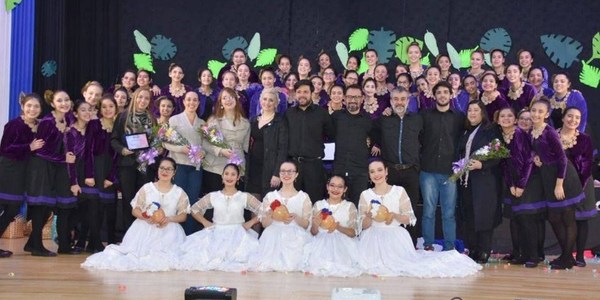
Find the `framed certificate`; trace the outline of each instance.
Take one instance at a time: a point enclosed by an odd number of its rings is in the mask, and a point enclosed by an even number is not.
[[[324,143],[324,156],[322,160],[327,161],[333,161],[335,158],[335,143]]]
[[[132,151],[146,149],[150,147],[147,134],[145,133],[136,133],[138,134],[134,134],[126,135],[125,137],[127,148]]]

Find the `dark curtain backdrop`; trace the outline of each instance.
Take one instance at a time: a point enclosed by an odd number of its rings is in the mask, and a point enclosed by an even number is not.
[[[155,83],[162,87],[168,83],[167,68],[172,61],[181,64],[186,72],[185,83],[197,87],[197,70],[205,67],[209,59],[225,60],[220,51],[229,37],[242,36],[249,42],[255,32],[261,33],[261,48],[275,48],[296,58],[302,55],[314,59],[319,51],[324,50],[330,53],[334,65],[341,71],[341,65],[335,52],[335,43],[340,41],[348,45],[348,37],[358,26],[373,30],[384,28],[395,32],[397,38],[408,35],[422,39],[427,30],[435,34],[440,52],[445,52],[448,40],[458,50],[477,46],[482,36],[487,30],[498,27],[506,28],[512,39],[512,47],[506,63],[515,63],[518,49],[529,49],[536,55],[535,63],[547,67],[551,74],[560,70],[547,57],[541,46],[540,35],[554,33],[570,36],[582,43],[584,51],[578,56],[586,60],[592,55],[591,39],[600,29],[597,16],[600,12],[600,1],[512,0],[501,2],[466,0],[385,1],[381,0],[367,1],[274,0],[244,1],[125,0],[121,1],[99,0],[58,0],[39,2],[37,6],[34,91],[41,92],[45,89],[63,88],[69,92],[72,98],[81,98],[80,89],[87,80],[97,80],[109,87],[124,69],[133,67],[133,53],[140,53],[132,32],[137,29],[150,39],[158,33],[171,38],[178,48],[176,56],[168,61],[154,60]],[[580,84],[578,78],[581,64],[577,61],[568,70],[572,78],[573,87],[582,91],[588,102],[591,127],[598,133],[600,124],[595,117],[600,110],[597,100],[600,96],[600,90]],[[57,74],[49,78],[41,76],[40,67],[47,60],[56,60],[58,64]],[[389,64],[391,70],[399,61],[393,57]]]

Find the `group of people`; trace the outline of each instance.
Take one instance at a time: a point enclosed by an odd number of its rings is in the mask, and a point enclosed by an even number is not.
[[[586,133],[587,105],[581,93],[572,89],[568,75],[560,72],[549,79],[546,69],[533,65],[533,52],[520,50],[518,64],[505,65],[505,52],[491,50],[492,70],[484,69],[484,53],[478,49],[471,54],[471,68],[462,73],[452,71],[449,56],[441,54],[432,67],[421,66],[419,44],[411,44],[406,52],[411,64],[395,66],[395,82],[388,78],[388,67],[377,63],[377,51],[366,50],[367,72],[357,74],[359,58],[350,55],[345,72],[337,74],[327,53],[320,52],[314,74],[311,61],[301,56],[294,72],[289,55],[278,56],[276,69],[264,68],[257,75],[247,63],[243,49],[234,49],[231,63],[224,67],[213,82],[213,74],[207,69],[198,71],[199,89],[183,84],[184,68],[173,63],[169,68],[170,84],[161,89],[152,82],[150,71],[125,71],[119,84],[110,87],[105,95],[102,85],[94,80],[82,87],[83,100],[73,102],[66,92],[58,90],[43,96],[53,110],[39,121],[44,101],[34,93],[21,97],[22,115],[6,124],[0,147],[0,232],[4,231],[26,201],[33,231],[24,249],[37,256],[56,256],[42,245],[42,229],[51,212],[57,214],[58,254],[95,253],[83,265],[87,267],[130,270],[200,269],[278,271],[299,270],[322,275],[353,276],[361,273],[418,276],[457,276],[471,274],[489,259],[493,232],[504,216],[510,218],[513,250],[505,259],[534,268],[543,257],[544,223],[549,220],[563,252],[551,265],[560,269],[584,266],[583,249],[587,235],[587,220],[596,215],[591,172],[594,166],[592,142]],[[162,142],[156,163],[141,169],[143,151],[129,148],[128,136],[144,133],[151,139],[156,125],[166,125],[188,141],[186,145]],[[510,159],[473,160],[473,154],[496,139],[510,150]],[[435,214],[438,203],[441,209],[445,251],[432,253],[435,236]],[[456,182],[450,180],[455,160],[466,160],[469,171]],[[127,231],[119,246],[116,234],[116,210],[122,210]],[[458,219],[469,253],[469,258],[455,251]],[[423,200],[422,233],[414,230],[417,219],[412,208]],[[216,130],[223,141],[219,144],[199,133],[205,125]],[[335,143],[334,161],[324,161],[324,143]],[[202,165],[191,160],[192,145],[201,146]],[[275,213],[274,201],[288,209],[287,218]],[[109,247],[104,247],[100,232],[105,221]],[[422,234],[424,247],[415,252],[415,239]],[[379,210],[388,211],[387,218],[375,218]],[[163,218],[151,216],[156,209],[164,212]],[[327,213],[335,219],[334,225],[328,225]],[[10,251],[1,250],[0,257],[10,257]],[[116,198],[117,189],[122,193],[121,206]],[[576,244],[577,257],[570,256]]]

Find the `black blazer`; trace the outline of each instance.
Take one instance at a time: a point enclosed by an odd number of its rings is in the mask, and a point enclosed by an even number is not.
[[[121,155],[123,149],[127,148],[127,144],[125,138],[126,133],[124,126],[127,120],[128,112],[123,112],[118,115],[115,121],[111,137],[110,144],[114,151],[118,154],[117,161],[118,166],[138,166],[137,157],[137,151],[133,154],[126,156]],[[154,126],[154,123],[150,125]]]

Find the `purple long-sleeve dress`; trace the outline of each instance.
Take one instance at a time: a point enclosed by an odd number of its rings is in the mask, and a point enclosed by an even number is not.
[[[579,132],[585,132],[586,127],[587,123],[588,113],[586,101],[580,91],[574,90],[570,90],[564,97],[558,98],[555,93],[550,99],[552,110],[550,118],[552,122],[553,128],[558,128],[562,127],[562,114],[564,110],[568,107],[574,107],[578,108],[581,112],[581,122],[578,128]]]
[[[115,201],[115,192],[114,185],[117,179],[117,154],[110,145],[110,141],[112,132],[112,124],[103,124],[104,120],[99,119],[90,121],[88,125],[86,137],[86,147],[89,149],[87,158],[85,162],[85,178],[94,178],[95,184],[93,192],[98,196],[101,201],[109,203]],[[107,180],[114,184],[104,189],[104,181]]]
[[[186,85],[183,85],[184,89],[184,91],[180,94],[173,94],[170,88],[170,84],[161,89],[161,96],[165,96],[173,100],[174,104],[174,110],[172,114],[173,115],[179,114],[180,113],[184,111],[184,107],[183,102],[186,93],[193,90],[190,86]],[[155,107],[154,112],[155,116],[160,116],[157,113],[159,109],[159,107]]]
[[[452,98],[450,103],[451,107],[451,108],[466,114],[468,106],[469,100],[469,95],[466,91],[462,90],[459,90],[457,94]],[[435,99],[434,101],[434,108],[435,106]]]
[[[504,91],[503,95],[508,103],[514,108],[517,112],[524,108],[528,108],[536,93],[536,91],[534,87],[528,83],[523,82],[520,88],[516,91],[512,92],[510,87]]]
[[[585,198],[577,208],[576,215],[577,220],[583,220],[591,218],[597,215],[595,192],[593,184],[592,169],[594,165],[593,160],[593,148],[591,138],[584,133],[578,133],[575,144],[570,147],[565,149],[566,156],[573,165],[578,174],[579,180],[584,190]]]
[[[24,199],[26,183],[26,175],[27,165],[31,155],[30,144],[34,139],[37,121],[33,128],[26,124],[22,117],[17,117],[7,123],[4,127],[3,135],[0,144],[0,203],[9,204],[20,204]]]
[[[484,103],[488,117],[489,120],[493,120],[495,112],[500,110],[504,108],[510,107],[510,106],[504,97],[501,92],[495,99],[486,99],[483,92],[482,94],[481,92],[480,99],[483,103]]]

